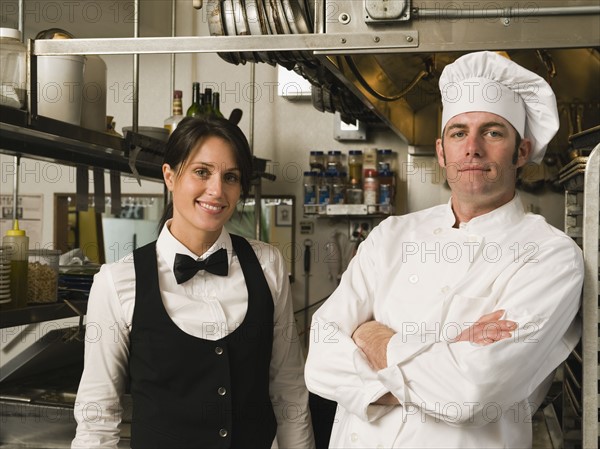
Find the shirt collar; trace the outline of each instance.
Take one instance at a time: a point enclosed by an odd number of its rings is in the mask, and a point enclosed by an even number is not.
[[[471,233],[484,234],[491,231],[496,231],[499,229],[505,229],[521,221],[525,214],[525,212],[519,195],[517,191],[512,200],[488,213],[476,217],[465,223],[460,223],[459,228]],[[449,226],[453,226],[456,219],[452,210],[451,198],[447,204],[446,218],[452,217],[452,224]]]
[[[157,253],[168,265],[172,270],[176,254],[182,254],[187,255],[196,260],[198,259],[203,260],[221,248],[226,248],[228,255],[228,263],[231,263],[232,246],[231,237],[226,229],[223,227],[220,235],[213,245],[203,254],[199,256],[191,251],[171,234],[169,227],[171,220],[168,220],[162,229],[156,243]]]

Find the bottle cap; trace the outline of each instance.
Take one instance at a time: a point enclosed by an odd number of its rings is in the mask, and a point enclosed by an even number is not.
[[[25,230],[20,230],[18,224],[18,220],[15,219],[13,225],[13,229],[11,229],[7,230],[6,235],[7,236],[25,236],[26,234]]]

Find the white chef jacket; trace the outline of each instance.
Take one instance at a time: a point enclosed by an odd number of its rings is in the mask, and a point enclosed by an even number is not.
[[[132,254],[117,262],[103,265],[95,277],[90,293],[87,312],[84,368],[75,405],[75,417],[78,423],[76,436],[72,444],[72,449],[116,448],[119,440],[119,399],[126,389],[129,352],[129,340],[135,301],[135,273]],[[222,247],[228,250],[229,274],[225,277],[214,275],[201,270],[192,279],[177,285],[172,268],[176,253],[187,254],[195,259],[199,258],[172,236],[166,224],[156,242],[159,283],[161,294],[166,311],[181,330],[196,337],[212,340],[221,339],[243,322],[247,309],[247,291],[244,276],[238,258],[232,251],[231,237],[225,228],[213,246],[202,255],[202,260]],[[264,242],[250,241],[262,267],[274,301],[274,328],[272,354],[270,369],[270,395],[278,425],[276,438],[273,447],[306,449],[315,447],[308,409],[308,396],[303,377],[304,359],[293,316],[293,307],[287,272],[281,252]]]
[[[512,201],[493,211],[454,228],[455,219],[450,203],[403,216],[388,218],[375,228],[363,243],[341,279],[340,285],[313,317],[311,341],[305,373],[308,390],[339,403],[330,444],[331,448],[526,448],[532,445],[532,416],[547,390],[548,380],[578,342],[580,329],[576,314],[579,308],[583,274],[583,263],[580,250],[570,238],[545,222],[543,217],[525,213],[518,195]],[[369,366],[364,355],[351,339],[352,333],[360,324],[375,319],[396,331],[387,348],[387,367],[377,372]],[[451,343],[452,339],[483,315],[501,309],[506,310],[505,318],[519,323],[511,338],[488,345],[477,345],[470,342]],[[400,401],[399,406],[370,405],[388,391]]]

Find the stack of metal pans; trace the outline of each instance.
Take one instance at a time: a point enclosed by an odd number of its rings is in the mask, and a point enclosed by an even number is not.
[[[308,34],[313,33],[317,5],[321,4],[316,0],[206,0],[206,6],[209,31],[212,36],[275,35],[288,34]],[[370,124],[380,123],[380,119],[368,108],[309,51],[290,50],[286,51],[263,51],[257,49],[250,52],[236,52],[218,53],[221,58],[232,64],[244,64],[248,62],[264,62],[274,66],[278,64],[301,75],[311,83],[313,107],[322,112],[340,112],[342,120],[351,123],[357,120]]]
[[[271,35],[282,34],[307,34],[313,32],[314,6],[315,0],[207,0],[206,7],[210,34],[214,36]],[[289,69],[293,68],[296,63],[314,61],[314,57],[310,52],[302,51],[292,51],[284,52],[274,51],[266,52],[257,50],[250,52],[237,52],[219,53],[219,57],[232,64],[244,64],[248,62],[264,62],[272,65],[279,64]]]

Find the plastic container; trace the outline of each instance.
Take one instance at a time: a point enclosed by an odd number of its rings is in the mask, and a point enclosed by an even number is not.
[[[67,55],[63,56],[38,56],[38,114],[47,117],[79,126],[81,126],[84,77],[85,56],[77,55]]]
[[[105,131],[106,123],[107,101],[107,67],[103,59],[96,55],[86,55],[82,96],[81,126],[85,128],[101,132]]]
[[[19,229],[17,220],[15,219],[13,229],[8,230],[2,241],[2,246],[7,247],[7,254],[10,258],[10,301],[2,304],[2,310],[9,309],[26,307],[27,303],[28,261],[28,251],[29,239],[24,230]]]
[[[36,249],[28,251],[28,303],[51,303],[57,301],[58,293],[59,259],[62,252],[58,250],[42,249]]]
[[[26,99],[26,57],[27,51],[26,47],[21,41],[21,34],[18,30],[10,28],[0,28],[0,105],[18,108],[24,108]]]

